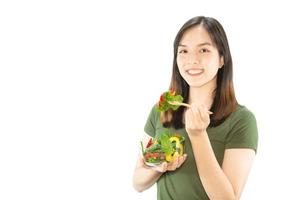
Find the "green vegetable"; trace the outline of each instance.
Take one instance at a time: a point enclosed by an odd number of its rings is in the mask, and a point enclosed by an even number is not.
[[[163,132],[160,136],[161,148],[164,153],[165,151],[165,154],[168,154],[166,155],[174,153],[174,150],[172,142],[170,142],[168,134],[164,133]]]
[[[167,102],[170,101],[176,101],[180,103],[184,102],[183,101],[183,97],[180,95],[175,95],[175,92],[171,90],[164,93],[160,96],[160,99],[157,105],[157,111],[161,112],[162,111],[166,111],[170,109],[177,110],[179,107],[179,105],[172,105]]]

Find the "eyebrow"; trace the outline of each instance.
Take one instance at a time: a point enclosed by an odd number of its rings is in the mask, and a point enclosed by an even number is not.
[[[203,46],[207,45],[212,46],[212,44],[208,42],[204,42],[206,43],[200,43],[196,45],[199,46]],[[181,44],[177,45],[183,47],[187,47],[187,45]]]

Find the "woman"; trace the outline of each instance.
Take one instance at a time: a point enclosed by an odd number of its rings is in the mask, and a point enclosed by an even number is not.
[[[174,55],[173,70],[170,87],[183,96],[185,102],[192,106],[188,108],[182,107],[175,111],[168,111],[160,114],[156,111],[154,106],[145,125],[145,132],[144,143],[152,137],[156,137],[167,129],[185,136],[185,154],[176,158],[173,162],[162,164],[156,167],[148,167],[144,164],[143,159],[139,158],[134,172],[133,181],[134,188],[138,191],[143,191],[157,182],[157,198],[164,200],[173,199],[180,200],[219,199],[223,200],[230,199],[239,199],[240,197],[256,153],[258,137],[255,115],[244,106],[239,105],[235,97],[232,76],[232,60],[226,35],[220,23],[212,18],[200,16],[188,20],[179,31],[174,42]],[[209,109],[214,114],[209,114]]]

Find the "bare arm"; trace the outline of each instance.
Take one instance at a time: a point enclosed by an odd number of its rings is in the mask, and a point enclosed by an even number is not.
[[[215,200],[237,200],[239,199],[250,170],[255,154],[254,150],[245,148],[237,149],[226,149],[224,155],[222,167],[221,168],[214,154],[206,129],[209,123],[209,116],[203,106],[192,105],[191,108],[186,111],[185,122],[186,120],[186,129],[190,138],[199,176],[203,184],[205,190],[210,199]]]
[[[192,139],[192,146],[195,157],[197,168],[200,178],[207,193],[211,200],[238,200],[240,197],[251,167],[255,154],[254,150],[250,149],[229,149],[225,150],[225,153],[222,168],[219,165],[213,151],[208,137],[206,131],[195,138]]]
[[[255,155],[255,151],[252,149],[248,149],[244,148],[246,149],[227,149],[226,148],[222,166],[223,171],[226,175],[231,183],[235,194],[236,199],[239,199],[242,193],[242,191],[245,185],[253,163]]]
[[[152,168],[145,166],[145,165],[141,157],[139,157],[137,162],[136,167],[134,171],[133,180],[133,187],[134,187],[136,191],[141,192],[151,187],[159,178],[163,173],[152,169]]]

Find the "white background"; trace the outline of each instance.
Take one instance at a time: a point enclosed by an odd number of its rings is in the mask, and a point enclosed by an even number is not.
[[[227,33],[234,64],[234,81],[236,94],[240,104],[245,105],[256,115],[259,129],[259,147],[257,156],[243,194],[243,200],[264,199],[299,199],[299,141],[299,108],[298,85],[300,33],[296,3],[289,1],[251,1],[247,2],[235,1],[153,1],[149,2],[135,1],[111,1],[104,3],[97,1],[57,1],[1,1],[0,6],[0,199],[64,199],[156,199],[156,190],[155,186],[141,194],[133,191],[131,179],[145,122],[152,106],[158,99],[159,95],[168,88],[171,76],[173,41],[178,30],[188,19],[198,15],[210,16],[219,20]]]

